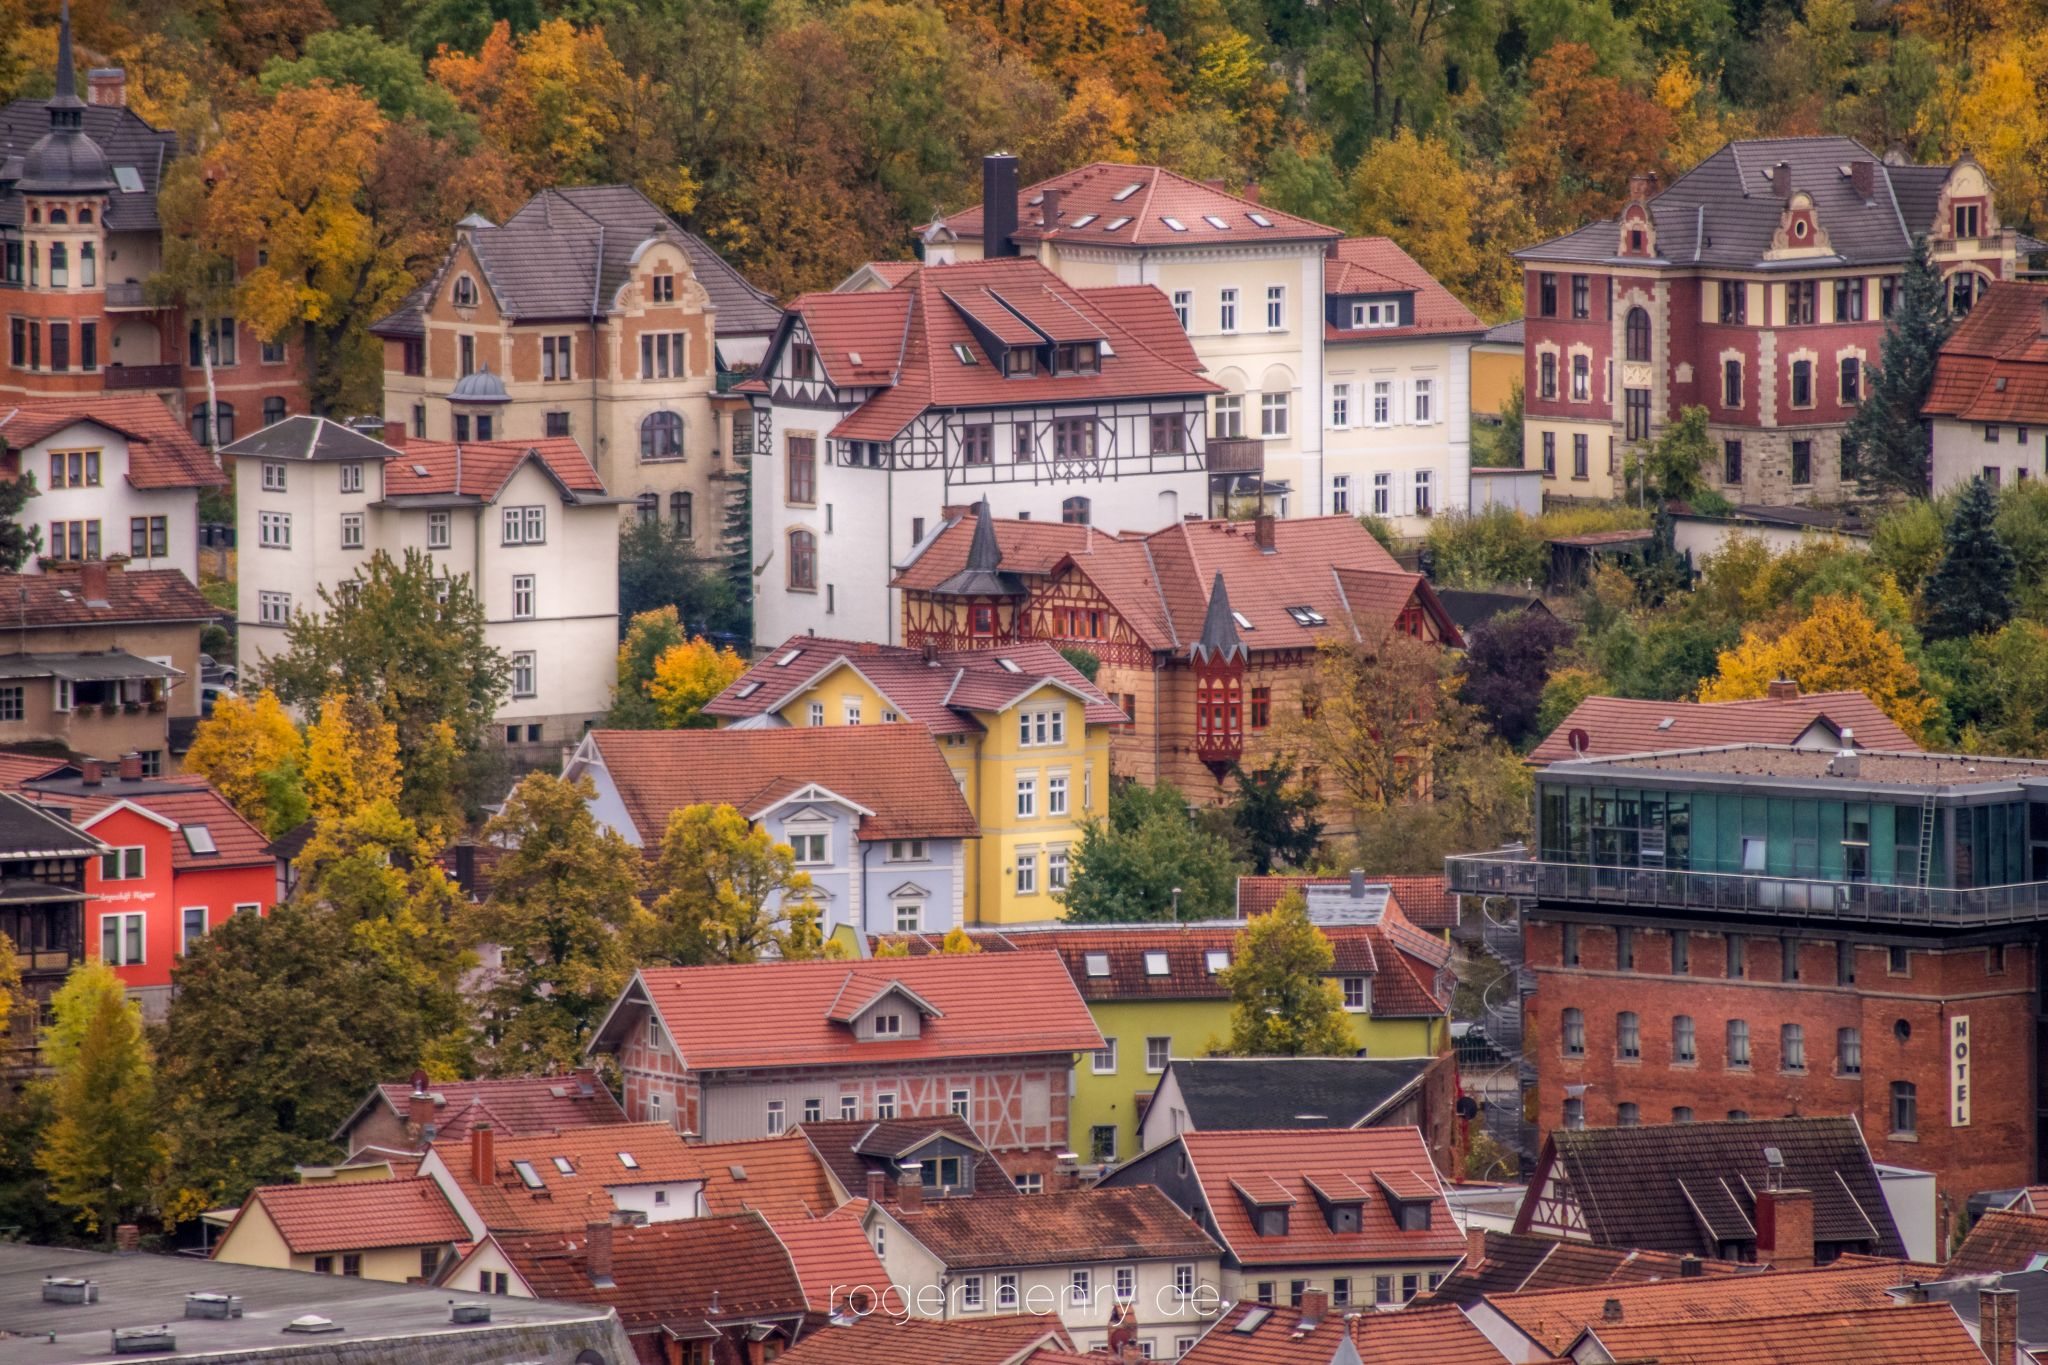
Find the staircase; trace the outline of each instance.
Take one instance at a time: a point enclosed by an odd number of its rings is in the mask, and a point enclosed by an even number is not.
[[[1475,932],[1462,937],[1506,970],[1483,992],[1481,1017],[1472,1021],[1484,1029],[1489,1041],[1508,1058],[1524,1095],[1535,1085],[1535,1069],[1525,1055],[1524,1000],[1535,988],[1534,974],[1525,965],[1522,943],[1522,901],[1513,897],[1482,897]],[[1481,1112],[1485,1131],[1505,1150],[1518,1156],[1522,1172],[1533,1170],[1535,1157],[1532,1127],[1525,1121],[1520,1104],[1494,1099]]]

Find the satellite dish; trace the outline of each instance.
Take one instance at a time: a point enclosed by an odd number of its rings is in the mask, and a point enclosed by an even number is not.
[[[1590,737],[1584,728],[1573,728],[1568,735],[1568,742],[1571,749],[1575,754],[1585,754],[1590,746]]]

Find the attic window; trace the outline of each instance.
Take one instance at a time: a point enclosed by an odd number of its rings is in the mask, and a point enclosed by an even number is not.
[[[1658,722],[1656,729],[1660,731],[1665,731],[1671,729],[1675,723],[1675,717],[1665,717]]]
[[[423,478],[429,477],[429,472],[427,467],[421,464],[416,463],[411,466],[412,471],[416,477]]]
[[[1257,1307],[1248,1311],[1232,1329],[1235,1334],[1253,1334],[1271,1315],[1272,1309],[1268,1307]]]
[[[1171,230],[1180,233],[1188,231],[1187,227],[1175,217],[1162,215],[1161,222]]]
[[[119,189],[126,193],[138,193],[143,190],[144,185],[137,168],[130,166],[114,166],[113,171]]]
[[[1034,195],[1027,201],[1030,206],[1037,206],[1043,203],[1044,197],[1043,191],[1041,193]]]
[[[1205,960],[1207,971],[1212,975],[1218,974],[1229,966],[1230,956],[1228,949],[1212,949],[1205,952]]]
[[[1117,202],[1123,202],[1142,188],[1142,182],[1133,182],[1112,195],[1112,201]]]
[[[1263,228],[1269,228],[1273,226],[1272,220],[1261,213],[1255,212],[1248,212],[1247,217],[1257,226]]]
[[[1290,616],[1299,624],[1306,627],[1327,625],[1326,618],[1318,611],[1306,605],[1296,605],[1285,608]]]
[[[1163,951],[1147,951],[1145,955],[1145,967],[1147,976],[1164,976],[1169,974],[1168,954]]]
[[[951,348],[957,359],[961,364],[971,366],[979,363],[970,347],[963,343],[954,343]]]
[[[850,364],[855,367],[860,367],[863,363],[861,353],[854,351],[848,351],[847,357]]]
[[[749,1178],[744,1164],[732,1163],[728,1167],[728,1172],[731,1179],[736,1182],[744,1182]]]
[[[760,681],[749,681],[742,684],[735,694],[737,698],[748,698],[758,691],[761,685]]]
[[[618,1160],[623,1167],[629,1170],[639,1170],[639,1164],[633,1154],[629,1152],[621,1151],[616,1153]]]
[[[1092,978],[1107,978],[1110,974],[1110,962],[1107,953],[1087,953],[1084,960],[1087,975]]]
[[[1084,227],[1094,222],[1099,215],[1092,213],[1081,215],[1070,226],[1077,228]]]
[[[1229,230],[1230,226],[1227,221],[1216,215],[1204,215],[1204,220],[1211,226],[1220,230]]]
[[[1023,669],[1013,660],[1006,657],[997,658],[998,665],[1005,671],[1014,674],[1020,674]]]
[[[1997,376],[1994,380],[1994,391],[2002,393],[2006,391],[2007,383],[2007,376]]]
[[[182,826],[182,832],[189,849],[194,854],[211,854],[217,852],[217,847],[209,827],[203,824]]]
[[[1254,625],[1239,611],[1233,610],[1231,614],[1236,625],[1241,630],[1249,631],[1255,629]]]
[[[575,1170],[573,1163],[565,1156],[555,1156],[552,1160],[558,1172],[564,1175],[575,1175]]]
[[[515,1160],[512,1164],[522,1183],[529,1189],[538,1189],[543,1187],[543,1182],[540,1176],[531,1163],[525,1160]]]
[[[1103,230],[1107,232],[1117,230],[1131,222],[1131,218],[1127,216],[1121,216],[1113,219],[1104,225]]]
[[[775,667],[788,667],[800,657],[803,652],[801,648],[787,650],[775,660]]]

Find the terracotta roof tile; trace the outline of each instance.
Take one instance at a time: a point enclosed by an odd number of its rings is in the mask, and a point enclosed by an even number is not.
[[[578,1128],[626,1124],[626,1116],[594,1071],[585,1069],[558,1076],[532,1076],[430,1083],[427,1093],[435,1098],[433,1122],[437,1137],[444,1142],[465,1138],[476,1121],[491,1122],[498,1140]],[[336,1136],[337,1142],[373,1105],[382,1104],[402,1119],[408,1115],[413,1087],[410,1081],[379,1084]]]
[[[614,1306],[629,1333],[670,1326],[700,1335],[705,1324],[722,1329],[766,1318],[805,1314],[807,1297],[789,1252],[760,1214],[675,1219],[641,1227],[612,1227],[612,1285],[595,1285],[589,1272],[587,1231],[580,1227],[565,1234],[497,1238],[500,1249],[538,1298]]]
[[[13,451],[23,450],[82,420],[96,422],[129,438],[129,483],[138,488],[210,487],[227,483],[214,457],[196,443],[160,398],[146,394],[84,394],[74,398],[26,399],[0,403],[0,444]]]
[[[1425,334],[1482,334],[1487,328],[1481,320],[1397,244],[1387,237],[1347,237],[1336,243],[1336,254],[1324,260],[1324,293],[1330,296],[1406,291],[1414,292],[1414,325],[1366,330],[1325,326],[1325,344],[1409,338]]]
[[[2027,1269],[2037,1256],[2048,1256],[2048,1215],[2006,1210],[1992,1210],[1980,1219],[1954,1253],[1942,1274],[1944,1279]]]
[[[174,622],[207,621],[216,618],[217,611],[180,571],[172,569],[122,570],[109,565],[106,606],[89,605],[82,592],[79,575],[72,572],[0,575],[0,592],[5,595],[9,623],[38,628]]]
[[[1060,961],[1048,952],[909,958],[857,965],[827,960],[684,968],[642,968],[629,990],[649,997],[687,1067],[697,1071],[898,1061],[913,1058],[1008,1057],[1091,1050],[1101,1046],[1101,1036]],[[859,1042],[848,1027],[830,1022],[826,1016],[850,982],[885,974],[943,1013],[925,1021],[917,1038]]]
[[[384,495],[389,498],[417,496],[462,496],[494,501],[517,469],[531,457],[572,493],[604,495],[604,484],[572,437],[545,437],[530,441],[454,442],[407,438],[402,446],[393,448],[385,473]]]
[[[2048,423],[2048,322],[2044,322],[2044,310],[2048,310],[2048,282],[1995,282],[1958,325],[1939,352],[1933,384],[1922,412],[1969,422],[1994,423]]]
[[[1629,1323],[1591,1322],[1586,1333],[1614,1360],[1654,1360],[1659,1365],[1832,1365],[1853,1361],[1882,1361],[1889,1365],[1983,1365],[1984,1357],[1955,1311],[1944,1303],[1831,1313],[1808,1312],[1765,1318],[1640,1326]]]
[[[1411,925],[1427,930],[1454,928],[1458,922],[1458,897],[1449,890],[1442,875],[1367,876],[1368,884],[1390,886],[1394,899]],[[1237,888],[1237,912],[1243,917],[1269,912],[1291,891],[1315,887],[1339,887],[1348,884],[1348,877],[1327,877],[1280,875],[1240,875]]]
[[[1843,691],[1780,699],[1765,698],[1713,703],[1659,701],[1599,696],[1586,698],[1527,757],[1535,765],[1581,757],[1570,746],[1573,731],[1584,731],[1589,743],[1585,756],[1599,757],[1704,746],[1748,743],[1791,744],[1819,720],[1851,729],[1858,750],[1918,753],[1920,747],[1861,692]]]
[[[756,1210],[778,1224],[784,1220],[816,1218],[832,1211],[839,1204],[826,1163],[802,1141],[785,1135],[770,1138],[692,1145],[691,1150],[704,1169],[704,1197],[711,1212],[722,1214]]]
[[[980,830],[951,771],[930,735],[915,725],[874,725],[772,730],[591,731],[589,737],[647,848],[657,847],[674,811],[694,804],[729,804],[751,817],[800,787],[814,783],[874,813],[861,818],[859,837],[865,840],[973,838]]]
[[[1161,247],[1333,239],[1339,231],[1160,167],[1097,161],[1019,189],[1016,240],[1047,239],[1093,247]],[[963,240],[981,240],[984,208],[978,204],[936,220]],[[1061,192],[1058,221],[1045,224],[1041,197],[1049,188]],[[1182,225],[1180,231],[1164,221],[1170,217]],[[1223,220],[1220,228],[1207,220],[1212,216]]]
[[[778,1359],[785,1365],[877,1365],[887,1361],[903,1365],[1017,1365],[1035,1343],[1048,1342],[1063,1349],[1072,1344],[1057,1317],[1017,1314],[945,1321],[921,1318],[898,1319],[876,1312],[843,1325],[834,1323],[814,1330]]]
[[[469,1234],[434,1180],[413,1178],[384,1181],[344,1181],[259,1187],[251,1193],[237,1222],[251,1204],[260,1204],[294,1255],[305,1255],[384,1248],[451,1244],[464,1241]]]
[[[1147,1185],[1047,1193],[1018,1199],[951,1198],[927,1200],[920,1213],[889,1206],[887,1213],[949,1271],[1041,1266],[1071,1262],[1202,1257],[1217,1254],[1218,1246],[1158,1188]]]
[[[1414,1306],[1401,1311],[1349,1315],[1333,1310],[1304,1328],[1302,1311],[1288,1306],[1266,1306],[1248,1301],[1233,1305],[1181,1359],[1184,1365],[1328,1365],[1347,1358],[1339,1354],[1348,1336],[1360,1365],[1413,1365],[1424,1360],[1433,1365],[1502,1365],[1507,1358],[1455,1307]]]
[[[791,1257],[812,1313],[830,1314],[851,1299],[876,1302],[889,1286],[888,1274],[868,1240],[862,1223],[867,1207],[866,1200],[853,1200],[824,1216],[775,1219],[770,1224]]]
[[[431,1148],[491,1232],[531,1232],[582,1229],[588,1222],[609,1219],[614,1203],[610,1190],[618,1187],[698,1181],[704,1177],[702,1161],[673,1129],[660,1122],[589,1127],[493,1140],[493,1178],[488,1184],[477,1182],[472,1167],[472,1139],[437,1141]],[[529,1189],[513,1163],[528,1162],[542,1184]],[[571,1169],[563,1172],[556,1159],[566,1160]],[[622,1152],[634,1158],[630,1167],[621,1159]]]

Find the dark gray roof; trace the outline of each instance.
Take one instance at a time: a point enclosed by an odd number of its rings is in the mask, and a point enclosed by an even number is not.
[[[176,133],[157,130],[128,108],[92,105],[82,110],[85,136],[101,149],[118,185],[135,184],[139,189],[116,188],[109,195],[104,227],[113,232],[157,230],[156,198],[164,168],[177,153]],[[5,181],[22,173],[19,163],[50,130],[49,101],[21,99],[0,107],[0,165],[9,168],[0,171],[0,226],[20,226],[23,220],[22,200]],[[120,277],[119,263],[110,263],[105,272],[110,279]]]
[[[93,836],[53,813],[12,793],[0,793],[0,858],[26,858],[60,856],[81,857],[96,853],[104,846]]]
[[[509,402],[509,395],[502,380],[494,373],[486,362],[478,369],[459,379],[451,391],[450,401],[468,404],[497,404]]]
[[[630,185],[543,189],[501,226],[471,226],[465,230],[492,292],[502,309],[513,319],[588,318],[609,310],[642,244],[658,236],[677,242],[690,258],[692,269],[716,309],[716,333],[720,338],[767,337],[781,320],[781,310],[770,296],[751,285],[703,240],[677,226],[659,207]],[[435,282],[430,281],[372,328],[381,335],[421,335],[420,314]]]
[[[299,414],[259,429],[221,449],[222,456],[281,459],[353,461],[390,459],[397,453],[389,446],[345,424],[323,417]]]
[[[1521,346],[1525,343],[1524,319],[1519,318],[1498,324],[1488,329],[1482,337],[1482,344],[1491,344]]]
[[[1649,202],[1659,258],[1675,266],[1763,267],[1785,204],[1772,184],[1772,168],[1783,161],[1790,169],[1791,189],[1812,195],[1818,221],[1836,252],[1835,257],[1809,257],[1783,263],[1785,268],[1899,263],[1910,257],[1913,237],[1933,231],[1939,191],[1951,171],[1949,166],[1889,165],[1850,137],[1820,136],[1731,142],[1681,176]],[[1601,263],[1615,259],[1619,248],[1619,217],[1604,219],[1514,254],[1530,262]],[[1867,201],[1855,192],[1848,167],[1859,160],[1873,163],[1874,195]]]
[[[1291,1128],[1338,1128],[1355,1126],[1373,1116],[1417,1082],[1435,1062],[1433,1058],[1398,1059],[1336,1058],[1211,1058],[1174,1060],[1169,1064],[1194,1131]]]
[[[172,1256],[108,1254],[19,1244],[0,1244],[0,1336],[25,1338],[0,1347],[0,1361],[44,1361],[52,1365],[114,1359],[109,1336],[115,1330],[165,1324],[175,1336],[174,1350],[147,1354],[149,1361],[233,1359],[241,1365],[303,1361],[313,1365],[372,1365],[431,1360],[440,1365],[485,1365],[506,1360],[569,1362],[585,1351],[612,1365],[626,1365],[634,1355],[613,1311],[604,1307],[473,1293]],[[99,1287],[96,1304],[47,1304],[42,1297],[44,1276],[89,1279]],[[242,1300],[240,1318],[185,1318],[185,1295],[197,1292],[227,1293]],[[451,1324],[451,1302],[488,1303],[492,1319],[484,1324]],[[309,1314],[329,1319],[340,1330],[310,1335],[286,1334],[284,1325]]]
[[[934,587],[934,593],[961,596],[991,596],[1020,597],[1026,595],[1021,580],[1016,575],[1000,571],[1001,551],[993,527],[993,518],[985,497],[977,506],[975,527],[963,568]]]
[[[1517,594],[1438,588],[1437,595],[1446,613],[1462,633],[1468,634],[1474,628],[1503,613],[1522,611],[1539,611],[1547,615],[1552,614],[1539,595]]]
[[[1191,659],[1202,661],[1212,657],[1227,664],[1234,656],[1248,657],[1248,650],[1237,630],[1228,598],[1223,575],[1220,570],[1215,573],[1201,635],[1191,650]]]
[[[2048,1346],[2048,1270],[2018,1270],[1995,1275],[1966,1277],[1919,1284],[1927,1302],[1947,1302],[1965,1323],[1974,1327],[1979,1323],[1980,1291],[1987,1288],[2013,1290],[2017,1295],[2017,1344],[2025,1350],[2036,1351]]]

